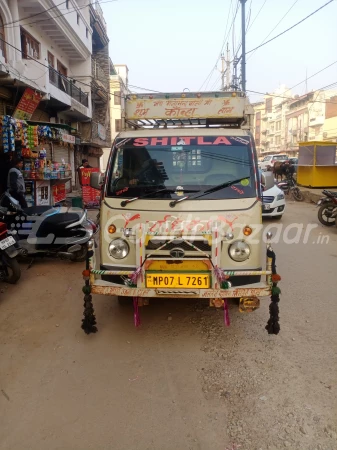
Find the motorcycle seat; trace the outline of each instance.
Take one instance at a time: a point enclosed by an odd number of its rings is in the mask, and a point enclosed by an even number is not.
[[[337,197],[337,192],[333,191],[326,190],[322,192],[326,193],[327,196],[333,197]]]
[[[79,221],[82,218],[81,214],[75,213],[67,212],[65,213],[60,213],[49,216],[44,219],[43,224],[44,226],[59,227],[65,228],[67,226]]]
[[[29,216],[39,215],[37,216],[39,216],[48,212],[49,210],[52,214],[52,212],[55,212],[55,208],[53,206],[47,205],[45,206],[32,206],[24,209],[23,212]]]

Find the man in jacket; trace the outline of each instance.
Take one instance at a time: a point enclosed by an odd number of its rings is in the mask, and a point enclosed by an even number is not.
[[[14,166],[9,170],[7,181],[7,187],[9,192],[12,197],[19,201],[21,208],[27,208],[27,203],[25,199],[25,184],[24,179],[22,173],[23,163],[23,159],[18,159],[14,162]]]

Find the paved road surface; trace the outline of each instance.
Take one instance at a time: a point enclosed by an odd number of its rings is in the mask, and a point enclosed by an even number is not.
[[[268,299],[256,313],[241,316],[233,304],[230,309],[232,323],[230,328],[223,328],[222,312],[205,308],[193,301],[159,301],[141,310],[143,326],[137,330],[133,328],[132,308],[120,308],[112,298],[95,298],[95,305],[99,329],[99,334],[86,336],[80,328],[82,312],[81,265],[53,261],[37,262],[27,271],[23,265],[23,276],[19,285],[6,287],[3,283],[0,298],[0,450],[186,450],[222,450],[239,448],[243,450],[276,450],[286,448],[293,450],[337,450],[337,378],[337,333],[336,318],[337,230],[319,227],[311,232],[308,244],[275,244],[279,274],[283,275],[281,305],[281,335],[269,336],[264,329],[268,316]],[[295,222],[317,223],[315,206],[291,203],[281,223],[285,225]],[[313,244],[324,234],[329,235],[329,244]]]

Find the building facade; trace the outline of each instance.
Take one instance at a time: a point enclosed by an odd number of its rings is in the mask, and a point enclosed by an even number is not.
[[[271,154],[284,153],[293,158],[298,155],[299,142],[316,141],[330,141],[337,142],[337,90],[319,90],[311,92],[301,96],[291,96],[289,91],[283,86],[279,90],[272,94],[266,95],[263,102],[256,103],[253,105],[255,112],[254,132],[257,150],[260,156]]]
[[[117,134],[125,128],[125,98],[130,92],[128,86],[129,69],[128,69],[127,65],[119,64],[114,65],[111,61],[110,68],[110,111],[111,133],[111,137],[112,143]],[[105,150],[103,155],[101,168],[104,172],[107,165],[110,152],[110,148]]]
[[[55,162],[66,161],[71,165],[72,173],[71,186],[77,185],[76,170],[83,156],[91,160],[92,165],[98,166],[102,149],[110,145],[109,70],[108,37],[106,27],[101,8],[96,0],[69,0],[64,2],[37,0],[0,0],[0,116],[10,117],[14,115],[20,101],[30,89],[39,95],[39,102],[32,114],[24,115],[30,125],[51,125],[54,129],[63,129],[70,138],[59,146],[54,143],[52,156]]]

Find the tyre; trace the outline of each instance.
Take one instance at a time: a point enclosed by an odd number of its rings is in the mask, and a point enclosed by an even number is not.
[[[298,187],[296,187],[292,189],[292,194],[295,200],[298,201],[302,201],[304,200],[304,196]]]
[[[14,284],[20,279],[21,275],[21,269],[19,264],[16,258],[6,258],[7,274],[7,275],[4,281],[10,284]]]
[[[318,218],[321,223],[326,226],[331,226],[335,225],[335,218],[331,217],[333,210],[337,207],[330,203],[326,203],[322,205],[321,205],[318,212]],[[325,214],[329,213],[328,214],[328,215]]]
[[[87,255],[87,247],[86,245],[82,245],[82,249],[74,253],[72,258],[71,259],[72,262],[82,262],[86,261]]]

